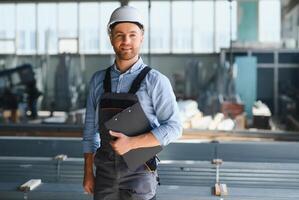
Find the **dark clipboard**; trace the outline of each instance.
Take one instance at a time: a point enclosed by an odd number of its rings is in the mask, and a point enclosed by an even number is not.
[[[105,123],[106,128],[113,131],[125,133],[128,136],[134,136],[151,131],[151,127],[150,123],[145,114],[140,104],[141,103],[137,103],[132,106],[127,108],[121,112],[117,114]],[[135,170],[162,150],[162,146],[156,146],[154,147],[142,148],[134,149],[122,155],[129,169],[133,171]]]

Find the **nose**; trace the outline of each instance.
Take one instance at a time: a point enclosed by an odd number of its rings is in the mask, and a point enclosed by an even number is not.
[[[123,38],[123,43],[126,44],[130,43],[131,39],[130,39],[129,35],[124,35]]]

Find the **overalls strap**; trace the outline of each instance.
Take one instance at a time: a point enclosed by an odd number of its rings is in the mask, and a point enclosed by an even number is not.
[[[110,76],[111,67],[108,67],[106,70],[106,72],[104,82],[104,92],[106,93],[110,93],[111,91],[111,74]]]
[[[148,73],[151,69],[150,67],[146,66],[137,76],[134,80],[128,93],[133,94],[134,94],[139,90],[141,83],[144,79]],[[111,67],[108,67],[106,70],[106,72],[104,82],[104,92],[106,93],[110,93],[111,91],[111,72]]]
[[[139,90],[141,83],[144,79],[148,73],[151,69],[150,67],[146,66],[138,75],[133,82],[130,89],[128,93],[134,94]]]

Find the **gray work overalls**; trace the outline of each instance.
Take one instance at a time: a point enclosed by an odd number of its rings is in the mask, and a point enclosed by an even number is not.
[[[110,71],[111,67],[107,68],[104,83],[104,91],[99,104],[99,129],[101,140],[101,147],[97,150],[94,161],[96,168],[96,175],[94,197],[95,200],[146,200],[155,199],[155,195],[157,184],[157,171],[151,172],[144,165],[140,166],[136,171],[129,170],[122,157],[116,154],[109,142],[113,139],[106,128],[105,129],[104,123],[118,113],[138,102],[136,92],[139,88],[142,81],[150,70],[152,69],[146,66],[134,80],[128,93],[111,93],[111,78]]]

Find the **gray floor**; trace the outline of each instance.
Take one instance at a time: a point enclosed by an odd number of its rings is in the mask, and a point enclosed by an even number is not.
[[[160,200],[219,200],[223,199],[232,200],[255,200],[259,199],[264,200],[279,200],[277,199],[286,200],[297,200],[299,196],[299,190],[281,189],[272,189],[244,188],[228,187],[228,196],[217,197],[211,194],[211,187],[183,186],[159,186],[157,192],[157,199]],[[67,200],[71,199],[76,200],[78,199],[83,200],[93,200],[91,195],[84,194],[83,190],[80,184],[58,184],[44,183],[34,190],[34,191],[27,193],[27,200]],[[17,190],[19,183],[0,183],[1,190],[0,191],[1,196],[0,197],[1,200],[9,200],[24,199],[24,193]]]
[[[159,166],[160,176],[162,185],[157,188],[157,200],[203,200],[207,199],[216,200],[224,199],[239,200],[253,200],[257,199],[266,200],[299,200],[299,142],[260,142],[256,143],[248,142],[228,142],[226,143],[175,143],[168,146],[160,155],[162,161]],[[44,183],[33,191],[27,194],[27,200],[91,200],[92,196],[84,194],[81,184],[83,176],[83,164],[81,139],[62,138],[0,137],[0,200],[19,200],[24,199],[24,193],[17,190],[19,185],[33,178],[41,178]],[[220,181],[228,186],[228,196],[218,197],[212,195],[212,187],[215,182],[215,167],[210,161],[215,158],[221,158],[224,162],[220,168]],[[58,162],[52,158],[58,154],[68,154],[68,159],[60,163],[58,168]]]

